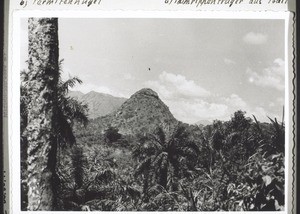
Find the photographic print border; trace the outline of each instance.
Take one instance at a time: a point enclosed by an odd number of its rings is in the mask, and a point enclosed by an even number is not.
[[[285,192],[286,210],[278,213],[286,213],[295,212],[295,165],[295,148],[296,144],[295,127],[295,113],[296,115],[295,100],[296,96],[295,91],[295,67],[293,53],[294,53],[293,42],[293,15],[288,12],[200,12],[202,13],[186,11],[185,12],[175,11],[170,12],[156,11],[101,11],[46,11],[16,11],[13,13],[12,28],[10,34],[8,58],[9,60],[8,69],[8,94],[9,138],[8,144],[9,148],[10,189],[9,193],[10,205],[10,212],[15,213],[21,212],[20,209],[20,145],[12,142],[19,142],[20,131],[18,127],[20,123],[20,72],[20,35],[20,19],[28,17],[47,17],[70,18],[171,18],[210,19],[283,19],[285,22],[285,78],[285,111],[285,122],[286,126],[285,147]],[[202,212],[206,214],[211,212]],[[229,213],[227,212],[219,212],[222,213]],[[70,211],[65,213],[72,213]]]

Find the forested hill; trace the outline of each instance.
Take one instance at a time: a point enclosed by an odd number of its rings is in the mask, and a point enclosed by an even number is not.
[[[108,115],[91,120],[89,126],[88,124],[88,129],[102,131],[111,126],[119,129],[119,132],[123,134],[132,134],[145,133],[152,132],[158,125],[168,124],[168,126],[174,127],[178,122],[174,117],[167,106],[162,102],[157,93],[150,89],[145,88],[140,90],[134,94],[127,100],[117,109]]]

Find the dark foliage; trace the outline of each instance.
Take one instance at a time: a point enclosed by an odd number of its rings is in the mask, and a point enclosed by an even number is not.
[[[105,130],[104,137],[105,137],[105,141],[108,143],[110,143],[115,142],[120,139],[122,135],[119,132],[118,128],[117,128],[110,126]]]

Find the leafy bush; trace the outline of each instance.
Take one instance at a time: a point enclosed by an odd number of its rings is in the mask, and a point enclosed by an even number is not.
[[[242,182],[230,183],[227,188],[228,197],[230,197],[230,200],[228,204],[228,210],[263,211],[276,211],[284,209],[284,158],[282,153],[271,155],[269,157],[265,157],[262,153],[262,149],[249,159],[243,170],[243,176],[238,181]]]
[[[117,133],[119,132],[118,128],[117,128],[110,126],[109,127],[109,128],[105,130],[104,137],[105,137],[105,141],[109,143],[115,142],[121,138],[121,134]]]

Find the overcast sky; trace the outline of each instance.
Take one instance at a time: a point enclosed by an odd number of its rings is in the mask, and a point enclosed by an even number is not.
[[[142,88],[147,87],[153,89],[168,106],[175,117],[183,122],[194,123],[203,120],[228,120],[236,110],[241,109],[247,112],[250,117],[253,113],[260,121],[268,121],[267,116],[276,117],[281,120],[284,101],[284,20],[278,20],[178,19],[74,19],[59,19],[59,37],[60,59],[64,59],[63,65],[64,77],[76,76],[83,80],[83,84],[73,89],[86,93],[92,90],[128,98],[134,93]],[[21,26],[22,33],[21,40],[21,67],[26,69],[27,51],[27,20],[23,19]]]

